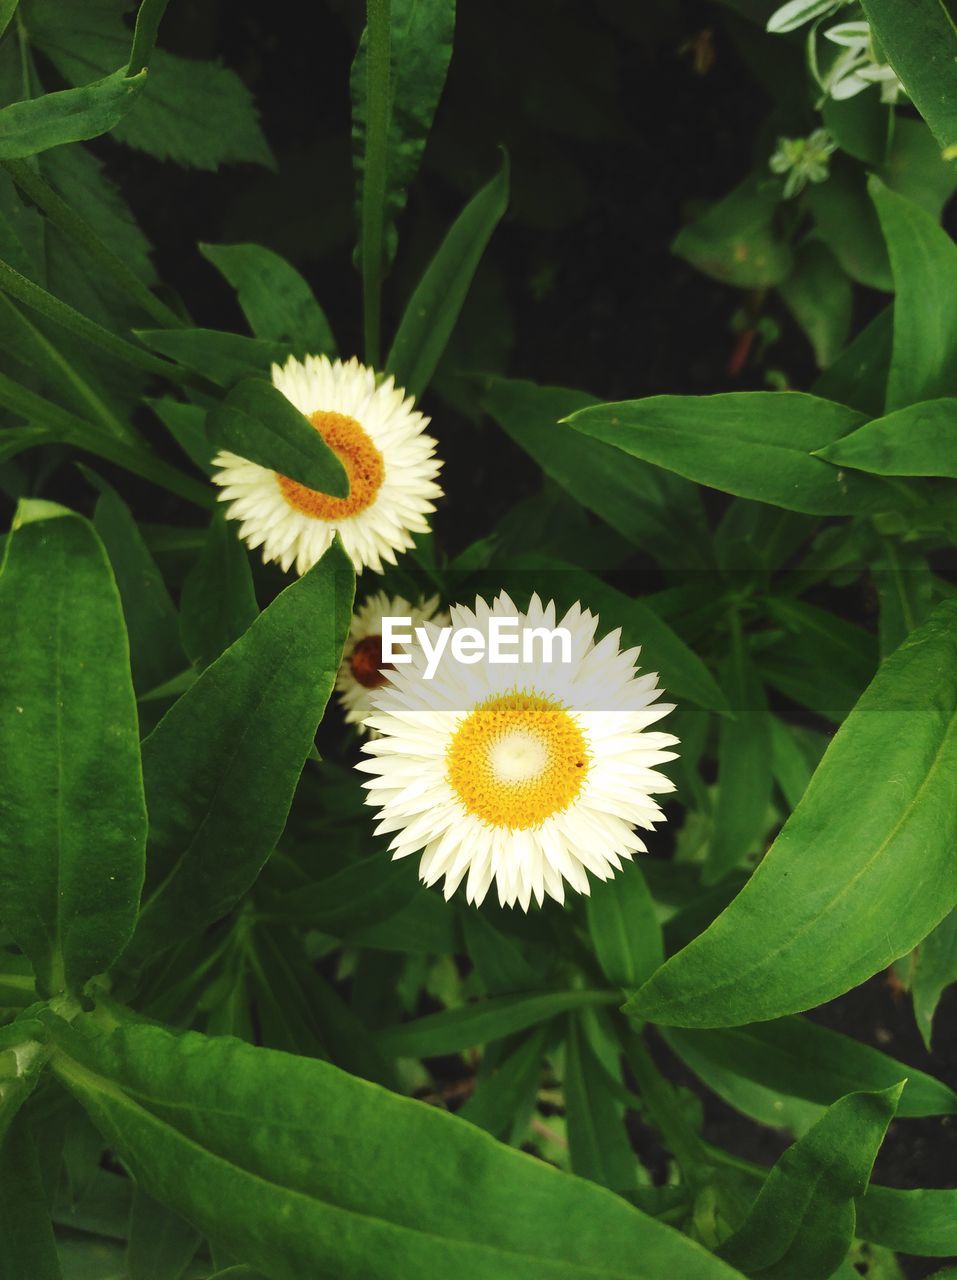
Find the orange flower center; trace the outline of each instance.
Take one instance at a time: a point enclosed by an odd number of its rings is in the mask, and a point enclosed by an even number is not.
[[[349,478],[350,490],[348,497],[339,498],[313,490],[277,472],[278,483],[284,498],[292,507],[306,515],[329,522],[338,522],[356,515],[373,504],[384,478],[384,462],[381,454],[360,424],[353,417],[330,411],[319,411],[309,415],[309,420],[343,464]]]
[[[382,659],[382,635],[369,635],[357,642],[349,659],[350,669],[357,682],[368,689],[378,688],[386,683],[385,670],[394,668],[392,663],[384,663]]]
[[[536,828],[550,816],[567,808],[577,795],[588,770],[589,756],[583,733],[573,716],[561,704],[533,694],[515,693],[493,697],[475,707],[460,724],[447,747],[447,778],[469,812],[495,826],[519,829]]]

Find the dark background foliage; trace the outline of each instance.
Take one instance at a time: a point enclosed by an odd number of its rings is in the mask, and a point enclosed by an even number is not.
[[[604,399],[763,388],[771,373],[796,388],[807,388],[816,373],[809,344],[778,301],[728,288],[705,277],[668,249],[678,229],[700,204],[723,195],[750,169],[771,101],[744,62],[717,5],[627,0],[460,0],[454,57],[421,174],[400,222],[401,253],[384,296],[388,329],[444,230],[470,194],[496,170],[500,144],[511,156],[513,191],[509,213],[491,243],[426,410],[432,413],[455,505],[439,511],[437,533],[451,554],[482,535],[541,479],[533,462],[471,408],[462,370],[490,370],[590,390]],[[350,144],[349,67],[363,19],[361,6],[335,0],[309,7],[291,0],[205,0],[198,4],[171,4],[163,25],[163,46],[188,57],[223,58],[255,93],[277,171],[239,165],[214,174],[183,169],[102,140],[92,147],[104,159],[153,245],[160,279],[186,299],[197,324],[224,329],[244,328],[231,291],[195,245],[252,241],[272,247],[299,267],[332,318],[345,356],[361,348],[360,292],[354,262],[354,184]],[[957,988],[943,998],[932,1058],[923,1049],[910,1006],[888,976],[880,976],[813,1016],[957,1085]],[[893,1125],[877,1162],[876,1181],[899,1187],[949,1185],[957,1156],[957,1127],[949,1117]],[[743,1156],[765,1159],[777,1155],[776,1139],[703,1093],[707,1136]],[[175,501],[133,482],[146,518],[175,519]],[[858,286],[855,301],[857,323],[875,313],[880,297]],[[633,1138],[653,1167],[650,1135],[636,1131]],[[929,1274],[939,1261],[910,1264],[913,1277]],[[872,627],[873,615],[862,597],[857,621]],[[681,1064],[668,1058],[669,1075],[682,1080]],[[79,484],[71,468],[59,484]]]

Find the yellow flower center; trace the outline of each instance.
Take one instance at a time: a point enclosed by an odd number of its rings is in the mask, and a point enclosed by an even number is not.
[[[287,502],[297,510],[311,517],[331,522],[338,522],[353,516],[369,507],[375,499],[384,478],[384,462],[381,454],[361,425],[353,417],[330,411],[318,411],[309,416],[309,420],[343,464],[349,478],[350,490],[348,497],[339,498],[316,491],[277,472],[280,489]]]
[[[446,757],[448,779],[469,812],[492,825],[512,829],[535,828],[552,815],[563,810],[576,798],[587,772],[589,760],[585,739],[576,721],[562,705],[543,697],[518,692],[494,697],[474,708],[458,727],[448,747]]]

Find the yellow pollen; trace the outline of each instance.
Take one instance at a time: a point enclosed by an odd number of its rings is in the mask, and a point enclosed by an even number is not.
[[[343,464],[349,478],[350,490],[348,497],[339,498],[313,490],[283,475],[276,473],[282,495],[291,506],[309,516],[331,522],[338,522],[358,514],[372,504],[384,479],[384,462],[381,454],[361,425],[353,417],[329,411],[318,411],[309,416],[309,420]]]
[[[525,830],[538,826],[549,817],[567,808],[577,795],[587,773],[589,758],[585,739],[573,716],[560,704],[543,697],[519,692],[493,697],[473,709],[456,730],[446,752],[447,778],[469,812],[494,826]]]

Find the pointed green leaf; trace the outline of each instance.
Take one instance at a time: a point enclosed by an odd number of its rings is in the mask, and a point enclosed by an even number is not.
[[[957,478],[957,398],[949,397],[918,402],[864,424],[845,437],[818,451],[818,455],[837,465],[884,476],[941,476]]]
[[[308,284],[294,267],[270,249],[254,244],[215,245],[200,244],[201,252],[237,291],[238,301],[254,335],[258,338],[283,344],[300,359],[308,354],[336,355],[336,344],[328,320]]]
[[[957,1114],[957,1094],[944,1083],[871,1047],[807,1019],[795,1016],[732,1029],[666,1029],[665,1038],[680,1056],[687,1049],[776,1092],[827,1106],[856,1089],[880,1090],[907,1078],[897,1111],[902,1118]]]
[[[877,1152],[896,1109],[902,1083],[878,1093],[855,1092],[835,1103],[807,1133],[785,1152],[768,1175],[744,1223],[717,1252],[755,1280],[827,1280],[847,1255],[854,1237],[856,1219],[855,1200],[864,1194]]]
[[[218,1245],[277,1279],[367,1280],[372,1270],[395,1280],[414,1280],[452,1270],[462,1280],[497,1280],[514,1275],[526,1280],[656,1280],[671,1273],[685,1280],[731,1280],[737,1273],[691,1240],[641,1213],[619,1197],[502,1145],[479,1129],[438,1109],[357,1079],[328,1064],[194,1033],[175,1035],[153,1026],[125,1023],[109,1034],[60,1023],[55,1068],[61,1080],[80,1099],[143,1190],[188,1220]],[[408,1160],[409,1151],[429,1152],[428,1160]]]
[[[952,856],[957,838],[957,603],[948,600],[885,662],[828,748],[802,800],[743,891],[701,936],[667,962],[629,1004],[630,1014],[669,1025],[697,1027],[741,1025],[807,1009],[849,990],[916,946],[957,903],[957,864]]]
[[[931,1047],[933,1018],[943,991],[952,984],[957,982],[957,910],[953,910],[919,945],[911,987],[915,1017],[926,1047],[930,1051]]]
[[[395,375],[396,383],[417,398],[425,391],[439,362],[459,315],[486,245],[507,207],[509,186],[508,162],[504,159],[499,174],[472,199],[452,225],[408,302],[385,363],[387,369]]]
[[[165,715],[143,744],[144,779],[150,818],[148,875],[140,919],[131,954],[137,962],[222,917],[255,879],[282,832],[292,797],[332,688],[351,612],[355,574],[337,543],[311,571],[281,593],[242,636],[202,674]]]
[[[862,0],[864,12],[885,58],[897,74],[910,98],[926,121],[948,159],[957,159],[957,77],[953,74],[957,55],[957,25],[943,0],[909,0],[905,5],[896,0]]]
[[[15,103],[0,109],[0,160],[27,157],[63,144],[94,138],[113,129],[128,111],[146,83],[147,71],[130,76],[124,66],[110,75],[81,87],[63,90]]]
[[[349,496],[349,479],[343,464],[306,417],[272,383],[260,378],[246,378],[231,389],[221,404],[210,410],[207,420],[207,433],[214,444],[288,477],[315,490],[338,497]]]
[[[156,330],[146,329],[136,331],[137,337],[150,348],[168,357],[184,368],[199,374],[213,383],[228,388],[247,376],[264,378],[273,363],[284,362],[289,354],[288,345],[218,330],[181,328]]]
[[[870,178],[870,190],[888,247],[895,284],[893,350],[888,386],[886,410],[890,412],[924,400],[957,395],[957,246],[929,213],[889,189],[876,178]]]
[[[101,491],[94,513],[94,526],[109,555],[123,607],[129,640],[132,672],[135,688],[141,695],[159,687],[183,670],[187,660],[179,639],[179,625],[175,609],[161,574],[129,509],[112,487],[98,479],[94,479]]]
[[[594,882],[586,902],[588,925],[597,958],[603,973],[610,983],[621,988],[634,989],[641,985],[664,960],[664,952],[660,924],[638,858],[624,864],[623,870],[608,880]]]
[[[0,1239],[3,1243],[0,1249],[0,1280],[62,1280],[53,1231],[50,1221],[36,1148],[31,1131],[22,1117],[16,1122],[0,1147]]]
[[[182,584],[180,625],[183,643],[190,660],[201,669],[205,669],[245,632],[259,614],[246,548],[221,512],[212,521],[199,558]]]
[[[903,1253],[927,1257],[942,1257],[957,1256],[957,1189],[933,1189],[899,1190],[871,1185],[859,1206],[858,1231],[862,1238]]]
[[[588,408],[571,415],[569,425],[585,434],[704,485],[795,511],[825,515],[848,514],[892,508],[901,502],[895,493],[871,477],[843,473],[810,455],[862,425],[862,415],[845,406],[798,392],[736,392],[703,397],[661,396]]]
[[[573,1172],[618,1192],[626,1192],[636,1185],[637,1161],[624,1127],[623,1107],[610,1091],[606,1074],[591,1048],[580,1019],[573,1016],[568,1019],[568,1032],[565,1045],[564,1093],[570,1158]]]
[[[0,650],[0,756],[5,761],[0,783],[0,912],[7,928],[34,963],[39,989],[51,994],[66,989],[75,992],[116,960],[133,932],[143,877],[146,828],[135,703],[129,667],[129,652],[119,595],[102,545],[88,522],[52,504],[24,502],[18,510],[17,527],[8,540],[0,584],[0,608],[5,634]]]

